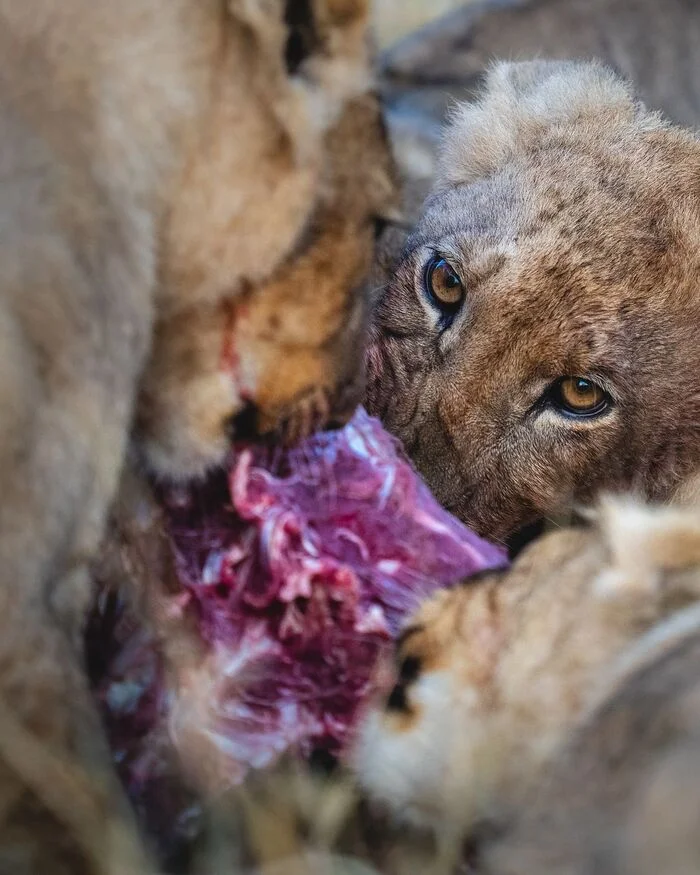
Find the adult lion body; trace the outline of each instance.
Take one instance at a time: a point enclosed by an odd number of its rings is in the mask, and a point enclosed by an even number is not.
[[[195,475],[222,458],[228,447],[227,424],[245,405],[258,405],[258,389],[270,376],[256,372],[254,343],[241,362],[224,360],[225,342],[243,296],[255,306],[255,293],[303,260],[313,261],[317,228],[339,202],[353,242],[326,274],[325,301],[294,346],[281,337],[275,369],[302,351],[316,363],[259,405],[271,428],[302,411],[299,432],[334,414],[343,385],[356,370],[352,339],[362,330],[362,299],[355,292],[372,251],[372,219],[389,189],[358,167],[389,168],[377,104],[370,94],[364,2],[300,4],[307,20],[294,25],[294,8],[252,0],[128,0],[119,4],[91,0],[25,5],[3,0],[0,4],[0,344],[2,359],[0,382],[0,695],[0,871],[22,859],[25,871],[74,869],[33,813],[28,836],[21,830],[38,803],[78,830],[80,815],[92,816],[84,838],[109,872],[118,830],[107,827],[121,806],[83,676],[80,637],[90,591],[88,570],[122,466],[144,373],[149,392],[139,411],[136,451],[169,476]],[[36,740],[46,747],[46,764],[75,763],[103,781],[102,790],[65,800],[57,783],[49,790],[29,751]],[[332,143],[333,131],[358,113],[363,117],[363,136]],[[337,173],[345,152],[359,171],[348,200],[349,181]],[[175,371],[179,376],[158,409],[159,388]],[[285,332],[274,324],[266,335],[268,345]],[[141,855],[135,848],[126,870],[137,871]],[[308,397],[322,398],[321,411],[309,411]]]

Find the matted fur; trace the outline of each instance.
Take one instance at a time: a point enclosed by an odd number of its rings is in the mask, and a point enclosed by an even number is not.
[[[634,100],[629,86],[599,64],[533,62],[497,65],[490,71],[481,101],[458,108],[445,132],[439,177],[376,310],[368,404],[401,439],[441,502],[483,534],[502,539],[533,518],[552,515],[576,501],[587,501],[602,489],[632,489],[654,500],[667,500],[700,464],[700,387],[695,377],[700,364],[698,276],[700,272],[700,143],[693,133],[672,126]],[[578,420],[560,415],[546,402],[548,387],[567,374],[600,382],[614,401],[606,415]],[[434,252],[446,257],[460,276],[466,291],[464,305],[446,328],[424,289],[424,267]]]
[[[20,872],[140,872],[147,866],[117,788],[82,669],[81,632],[91,590],[87,565],[95,554],[136,416],[134,456],[168,477],[192,476],[219,462],[228,450],[232,420],[246,405],[271,428],[301,432],[347,414],[360,389],[347,384],[360,366],[363,304],[360,277],[371,255],[374,220],[391,198],[390,160],[371,80],[365,0],[313,0],[295,20],[286,4],[255,0],[145,0],[18,3],[0,0],[0,255],[0,341],[3,352],[0,406],[0,868]],[[304,301],[305,333],[288,341],[287,303],[280,291],[286,276],[323,296],[319,307]],[[235,331],[245,297],[253,342],[238,352]],[[297,355],[294,342],[308,354],[285,388],[284,369]],[[255,370],[257,336],[266,337],[264,367]],[[276,314],[258,303],[257,294],[277,300]],[[278,375],[277,393],[269,396],[269,372]],[[343,236],[324,230],[342,225]]]
[[[494,864],[493,872],[591,871],[583,865],[627,817],[642,817],[646,801],[619,787],[643,786],[643,777],[634,771],[643,762],[647,777],[663,766],[674,739],[699,730],[698,711],[682,709],[697,698],[697,643],[700,626],[700,524],[696,511],[643,507],[632,502],[607,501],[590,526],[554,532],[529,547],[506,574],[490,574],[428,600],[407,625],[397,648],[393,687],[378,700],[365,719],[352,757],[363,788],[400,818],[435,829],[460,847],[465,839],[499,847],[500,835],[522,819],[528,826],[511,848],[509,868]],[[657,758],[649,735],[637,736],[645,720],[655,721],[668,746]],[[530,817],[537,796],[552,768],[559,776]],[[669,653],[677,691],[663,692]],[[567,850],[580,857],[580,868],[566,868]],[[532,864],[524,867],[523,849],[532,854]],[[578,833],[577,812],[582,812],[584,832]],[[668,724],[658,710],[670,707]],[[660,849],[670,834],[657,840]]]

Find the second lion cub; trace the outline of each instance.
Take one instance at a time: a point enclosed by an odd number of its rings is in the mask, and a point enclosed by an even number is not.
[[[429,600],[406,627],[397,646],[393,688],[368,712],[354,751],[354,766],[368,794],[401,818],[461,842],[464,837],[477,845],[489,872],[556,872],[556,862],[579,860],[568,872],[590,871],[581,862],[604,837],[600,818],[621,826],[635,816],[632,792],[678,742],[700,731],[700,713],[695,705],[700,625],[700,520],[694,512],[672,508],[659,509],[618,501],[604,503],[591,525],[552,533],[527,548],[508,573],[487,575]],[[630,820],[638,857],[644,833]],[[532,866],[521,868],[525,851],[532,857]],[[663,837],[657,837],[657,853],[665,847]],[[585,829],[586,841],[577,839],[579,829]],[[668,708],[666,722],[658,708]],[[670,814],[664,829],[674,825]]]

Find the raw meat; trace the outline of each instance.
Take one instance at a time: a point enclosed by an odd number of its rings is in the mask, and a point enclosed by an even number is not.
[[[197,675],[195,697],[207,739],[222,755],[225,782],[237,782],[248,768],[265,766],[290,748],[305,756],[318,749],[341,754],[371,687],[376,659],[420,600],[439,587],[450,586],[477,571],[506,564],[504,552],[478,537],[439,506],[393,439],[361,409],[342,431],[320,434],[290,452],[243,448],[229,471],[194,489],[169,489],[162,496],[182,592],[172,597],[171,610],[190,615],[208,653],[206,675]],[[154,642],[112,598],[112,615],[103,604],[90,638],[101,642],[102,664],[96,684],[116,757],[132,795],[144,799],[152,783],[166,773],[164,750],[170,737],[178,738],[178,695],[168,688]],[[105,650],[104,640],[112,640],[112,650]]]

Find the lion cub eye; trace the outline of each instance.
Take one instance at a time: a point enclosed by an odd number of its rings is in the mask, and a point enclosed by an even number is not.
[[[455,313],[462,304],[465,294],[463,284],[455,271],[445,259],[439,256],[434,256],[427,264],[425,272],[425,287],[432,302],[443,311],[450,314]]]
[[[557,381],[552,388],[551,399],[555,407],[565,414],[577,416],[593,416],[601,413],[608,408],[610,401],[609,395],[598,385],[592,381],[585,378],[574,376],[566,376]]]

